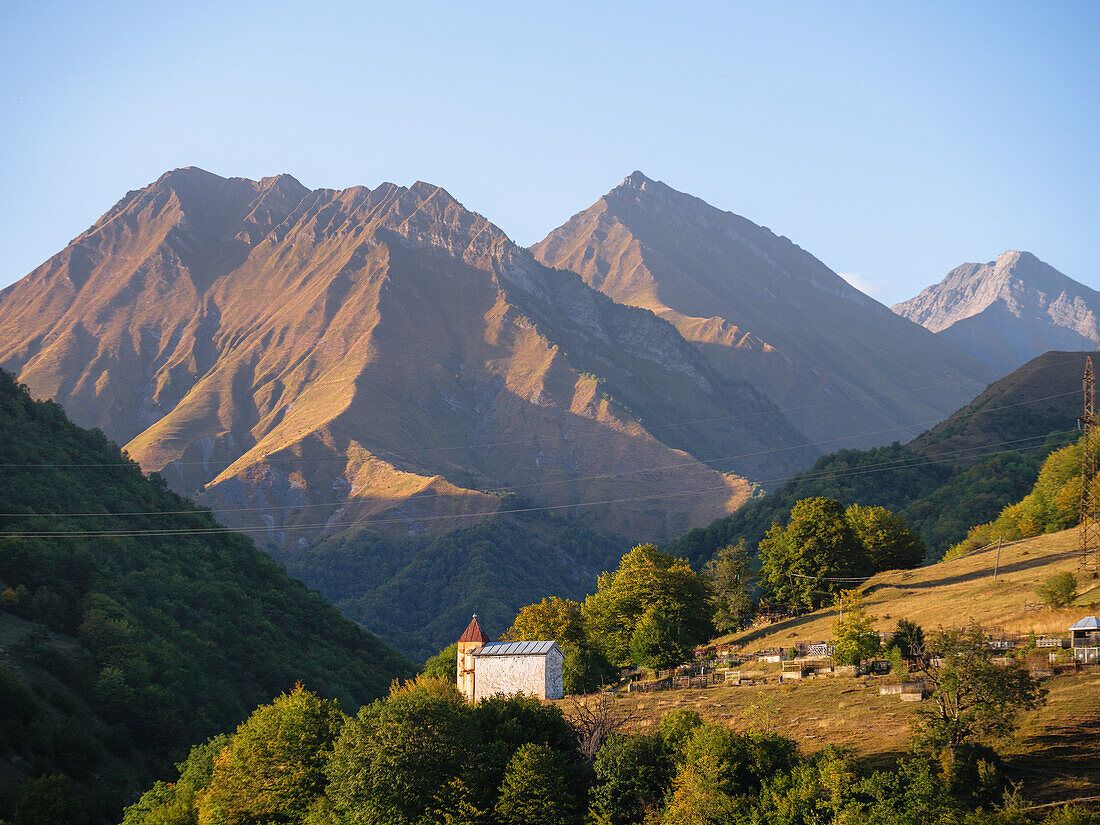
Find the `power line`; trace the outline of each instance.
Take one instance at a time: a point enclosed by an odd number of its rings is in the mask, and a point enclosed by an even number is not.
[[[827,477],[844,477],[893,469],[906,469],[939,463],[947,457],[976,451],[997,452],[991,449],[1043,439],[1036,447],[1043,447],[1049,437],[1071,433],[1073,429],[1045,434],[940,452],[932,456],[917,456],[878,463],[866,468],[860,467],[843,470],[822,470],[815,473],[806,471],[793,477],[782,476],[755,480],[757,483],[766,484],[789,480],[804,481]],[[484,493],[488,495],[510,493],[523,489],[561,484],[570,484],[588,480],[599,480],[689,467],[764,453],[750,453],[711,459],[691,460],[669,465],[585,476],[515,485]],[[194,509],[170,511],[132,511],[115,513],[105,512],[43,514],[13,513],[0,513],[0,517],[46,518],[183,515],[189,515],[204,512]],[[347,499],[343,501],[308,504],[279,505],[226,509],[218,508],[217,513],[223,514],[262,511],[297,510],[313,508],[339,508],[357,499]],[[1015,404],[994,409],[1004,409],[1019,405]],[[777,448],[773,453],[789,448]],[[415,494],[406,500],[417,498]]]
[[[188,535],[197,534],[289,532],[324,528],[405,524],[414,521],[456,520],[491,516],[587,508],[612,504],[659,500],[729,490],[728,486],[713,486],[694,490],[659,493],[641,496],[596,501],[534,506],[476,512],[406,518],[364,519],[343,522],[331,521],[279,526],[275,529],[266,526],[231,528],[222,526],[205,528],[130,529],[108,530],[41,531],[9,532],[0,533],[0,538],[67,538]],[[880,472],[893,467],[875,468],[850,472],[849,476]],[[180,513],[208,516],[212,518],[212,514],[197,510]],[[921,464],[904,465],[902,469],[938,462],[928,461]],[[140,515],[164,515],[163,513],[151,512]],[[115,514],[103,513],[99,517],[110,517]],[[45,514],[51,516],[64,517],[64,514]],[[1034,445],[1031,449],[1037,449],[1046,445]]]

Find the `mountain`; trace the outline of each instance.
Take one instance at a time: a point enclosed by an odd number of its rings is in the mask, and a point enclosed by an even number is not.
[[[1016,503],[1032,489],[1046,454],[1078,437],[1076,422],[1082,408],[1082,378],[1087,353],[1048,352],[996,382],[946,420],[909,442],[864,450],[846,449],[820,458],[810,470],[795,475],[778,490],[748,504],[736,513],[690,531],[665,548],[702,565],[719,548],[743,539],[754,549],[773,522],[784,523],[796,501],[821,495],[848,504],[883,506],[902,515],[926,542],[929,558],[936,559],[967,535],[968,528],[994,519],[1006,505]]]
[[[426,609],[453,621],[469,609],[506,614],[550,589],[578,596],[629,541],[663,539],[738,507],[749,496],[749,478],[785,478],[818,454],[755,385],[720,373],[668,323],[646,310],[617,304],[573,274],[545,267],[493,225],[432,184],[310,191],[288,175],[252,181],[189,168],[176,170],[122,200],[60,253],[0,294],[0,366],[15,372],[35,395],[55,399],[82,425],[100,427],[148,471],[161,471],[173,489],[211,507],[225,523],[248,532],[310,585],[330,581],[344,599],[373,606],[351,614],[374,629],[415,634]],[[456,531],[475,530],[441,565],[426,547]],[[510,560],[501,545],[522,520],[534,543]],[[350,558],[372,570],[362,592],[347,593]],[[478,529],[497,533],[488,557],[471,551]],[[444,578],[441,591],[421,582],[426,567]],[[378,600],[398,580],[423,584]],[[513,565],[528,579],[522,591],[508,584]],[[421,644],[450,641],[443,627]]]
[[[411,663],[342,616],[330,604],[287,575],[248,539],[225,529],[205,510],[167,490],[162,478],[148,477],[100,433],[75,427],[54,402],[34,402],[9,373],[0,370],[0,647],[0,820],[26,822],[10,810],[19,784],[43,774],[62,774],[76,787],[92,822],[118,822],[124,803],[186,753],[187,745],[233,728],[259,703],[293,687],[299,680],[325,696],[340,699],[348,712],[385,694],[392,679],[411,675]]]
[[[1066,276],[1028,252],[1008,251],[986,264],[966,263],[954,269],[938,284],[928,287],[915,297],[892,307],[895,313],[919,324],[992,366],[1000,374],[1006,373],[1044,352],[1051,350],[1083,351],[1095,349],[1100,340],[1100,294]]]
[[[960,406],[995,377],[992,370],[911,323],[905,323],[786,238],[636,172],[589,208],[578,213],[532,249],[542,263],[580,273],[586,282],[620,302],[648,309],[671,322],[723,375],[759,386],[797,427],[821,446],[868,446],[909,439]]]

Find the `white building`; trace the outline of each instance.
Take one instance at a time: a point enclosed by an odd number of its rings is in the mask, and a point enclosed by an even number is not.
[[[1088,663],[1100,663],[1100,619],[1091,616],[1083,618],[1070,627],[1071,644],[1076,661]]]
[[[498,694],[513,695],[521,693],[545,699],[560,699],[563,695],[563,654],[555,641],[492,642],[480,628],[475,615],[458,643],[457,677],[459,690],[473,703]]]

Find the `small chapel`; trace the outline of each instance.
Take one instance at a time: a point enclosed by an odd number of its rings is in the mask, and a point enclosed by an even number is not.
[[[563,653],[555,641],[492,642],[480,627],[476,614],[458,641],[457,662],[457,682],[459,690],[469,702],[474,703],[498,694],[508,696],[522,693],[544,699],[560,699],[563,695]]]

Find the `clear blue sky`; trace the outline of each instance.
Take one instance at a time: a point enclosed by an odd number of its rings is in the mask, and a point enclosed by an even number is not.
[[[1097,257],[1100,126],[1100,2],[635,3],[343,2],[186,3],[0,2],[0,287],[14,281],[60,249],[125,194],[177,166],[196,165],[225,176],[257,177],[287,171],[312,188],[430,180],[496,223],[520,243],[530,245],[637,169],[786,235],[840,272],[856,275],[887,304],[908,297],[964,261],[987,261],[1006,249],[1028,249],[1070,276],[1100,289]]]

